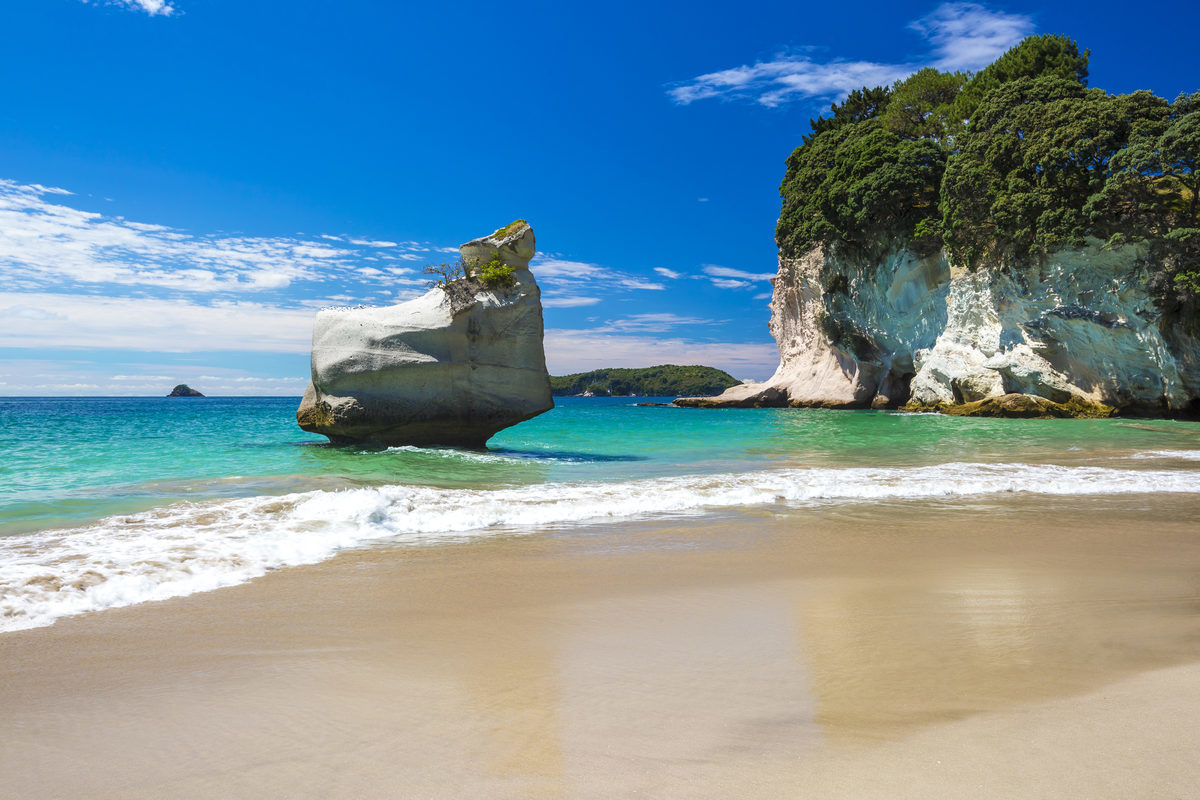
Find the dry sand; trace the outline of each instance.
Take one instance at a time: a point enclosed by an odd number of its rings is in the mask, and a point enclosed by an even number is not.
[[[1200,793],[1200,504],[1187,496],[1110,500],[1007,500],[963,509],[932,504],[868,504],[818,512],[759,511],[673,522],[495,536],[468,544],[354,552],[318,566],[281,571],[246,586],[59,621],[55,627],[0,635],[0,797],[277,798],[573,798],[990,797],[1191,798]]]

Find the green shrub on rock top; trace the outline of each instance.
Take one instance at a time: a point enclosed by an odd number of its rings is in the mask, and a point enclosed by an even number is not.
[[[462,285],[470,281],[475,281],[489,288],[507,287],[515,284],[516,278],[514,268],[503,261],[498,253],[493,255],[489,261],[481,264],[477,261],[469,262],[460,257],[456,262],[427,266],[422,270],[435,278],[429,282],[429,286],[445,289],[453,285]]]
[[[475,273],[484,284],[490,287],[505,286],[512,286],[515,282],[515,275],[514,268],[503,261],[499,254],[495,254],[487,263],[480,266]]]

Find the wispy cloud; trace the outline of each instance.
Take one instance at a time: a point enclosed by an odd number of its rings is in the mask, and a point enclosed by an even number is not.
[[[202,351],[234,351],[308,354],[311,344],[313,310],[246,301],[201,303],[180,299],[132,298],[56,293],[0,293],[0,308],[22,308],[21,314],[0,314],[0,347],[31,349],[102,349],[178,353]]]
[[[706,275],[724,278],[733,278],[751,281],[768,281],[777,277],[775,272],[752,273],[747,271],[729,268],[717,265],[708,264],[701,268]]]
[[[309,238],[224,235],[198,235],[164,226],[79,209],[66,204],[67,190],[0,179],[0,267],[5,271],[6,288],[36,291],[55,288],[69,290],[107,285],[174,292],[234,295],[283,289],[297,281],[390,280],[383,272],[363,269],[367,261],[385,266],[397,265],[432,254],[431,247],[414,244],[404,249],[394,242],[346,239],[326,234]]]
[[[927,39],[932,46],[933,66],[944,71],[976,70],[992,62],[1016,43],[1033,31],[1034,25],[1030,16],[995,11],[976,3],[945,3],[927,16],[910,23],[909,27]]]
[[[638,290],[663,291],[666,287],[662,283],[635,278],[627,278],[619,280],[619,285],[624,288]]]
[[[707,264],[702,266],[702,275],[692,276],[698,279],[707,280],[714,286],[721,289],[743,289],[752,287],[757,282],[768,281],[776,277],[776,273],[756,273],[715,265]]]
[[[704,99],[738,100],[754,102],[772,108],[798,100],[839,98],[862,86],[888,85],[924,66],[931,65],[944,70],[975,70],[985,66],[1035,29],[1030,16],[996,11],[978,3],[944,3],[928,15],[910,23],[908,27],[926,40],[930,50],[925,57],[908,63],[888,63],[837,58],[821,61],[804,52],[783,53],[772,59],[704,74],[669,86],[666,92],[676,104],[685,105]]]
[[[170,16],[178,11],[168,0],[103,0],[103,4],[116,6],[143,11],[151,16]],[[99,4],[102,0],[82,0],[86,3],[93,2]]]
[[[610,333],[661,333],[680,327],[691,327],[714,324],[715,320],[697,317],[691,317],[668,312],[664,313],[645,313],[631,315],[609,321],[593,330],[597,332]]]
[[[682,274],[674,270],[662,267],[654,267],[654,272],[666,278],[674,280],[682,277]]]
[[[666,289],[665,285],[616,269],[593,263],[566,259],[550,254],[540,254],[531,261],[530,267],[537,281],[543,288],[543,305],[548,308],[566,308],[593,305],[619,291],[662,291]]]
[[[543,295],[542,300],[542,305],[547,308],[568,308],[589,306],[599,304],[602,298],[585,296],[553,295]]]

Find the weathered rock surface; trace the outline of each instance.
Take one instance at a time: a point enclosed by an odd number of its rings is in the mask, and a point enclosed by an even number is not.
[[[206,396],[185,384],[181,384],[174,387],[167,397],[203,397]]]
[[[460,246],[462,257],[468,264],[485,264],[495,256],[513,269],[513,285],[487,285],[474,278],[457,281],[444,288],[433,288],[422,297],[390,307],[322,310],[315,319],[312,354],[312,380],[296,413],[300,428],[328,436],[334,443],[365,442],[389,445],[447,445],[479,447],[497,432],[553,408],[543,346],[543,322],[540,291],[528,265],[536,249],[531,226],[521,221]]]
[[[819,247],[796,259],[781,259],[771,304],[771,330],[780,347],[780,366],[769,381],[735,387],[716,397],[682,399],[678,404],[705,407],[774,405],[867,408],[941,409],[1015,394],[1039,397],[1080,412],[1106,406],[1136,413],[1194,412],[1200,402],[1200,341],[1164,317],[1149,293],[1140,264],[1147,254],[1135,244],[1110,249],[1095,241],[1085,247],[1066,248],[1050,255],[1040,267],[1014,269],[1002,264],[973,273],[952,267],[941,252],[922,258],[902,248],[871,264]],[[985,410],[1003,411],[997,404],[984,404]]]
[[[1011,393],[943,407],[940,412],[954,416],[1024,418],[1106,418],[1114,415],[1118,411],[1114,407],[1085,400],[1078,396],[1072,396],[1062,404],[1037,395]]]

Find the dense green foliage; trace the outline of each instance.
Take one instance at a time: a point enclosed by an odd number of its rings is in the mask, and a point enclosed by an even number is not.
[[[1020,78],[1058,77],[1086,86],[1090,51],[1080,52],[1076,43],[1066,36],[1047,34],[1028,37],[970,79],[954,102],[958,120],[968,120],[986,95],[1001,85]]]
[[[497,253],[487,262],[479,266],[474,272],[484,284],[491,287],[500,286],[512,286],[515,282],[515,275],[513,267],[505,263]]]
[[[853,90],[842,103],[831,104],[829,117],[810,119],[811,134],[803,137],[806,144],[814,137],[824,132],[838,128],[844,125],[875,118],[879,116],[890,100],[891,90],[887,87],[872,87]]]
[[[1029,36],[978,74],[944,73],[927,67],[890,87],[864,88],[831,109],[831,115],[811,121],[812,131],[788,158],[776,239],[783,255],[798,255],[816,243],[848,248],[870,257],[902,245],[924,253],[944,247],[955,262],[969,267],[1030,265],[1055,248],[1084,243],[1090,236],[1111,242],[1145,241],[1150,253],[1151,283],[1164,307],[1191,312],[1200,304],[1200,92],[1170,102],[1144,91],[1117,96],[1086,86],[1089,53],[1064,36]]]
[[[1091,200],[1103,193],[1110,177],[1109,162],[1132,141],[1160,131],[1170,105],[1147,92],[1113,96],[1096,89],[1085,89],[1077,82],[1055,77],[1021,78],[991,90],[977,108],[961,147],[948,166],[942,189],[946,242],[952,253],[969,266],[977,266],[993,247],[1000,249],[995,255],[1018,263],[1058,246],[1083,243],[1085,236],[1102,235],[1125,221],[1099,212]]]
[[[565,396],[589,393],[599,396],[655,396],[670,397],[715,395],[741,382],[725,372],[712,367],[696,366],[661,365],[652,367],[632,369],[620,368],[603,369],[551,378],[552,395]]]
[[[927,138],[938,142],[955,134],[961,127],[962,118],[955,110],[956,101],[968,79],[967,74],[961,72],[945,73],[932,68],[923,68],[909,77],[897,83],[881,116],[887,129],[903,138],[912,139]]]
[[[841,125],[813,138],[809,144],[797,149],[788,160],[788,172],[781,190],[784,200],[777,231],[778,245],[787,253],[797,253],[817,241],[840,241],[869,251],[900,234],[910,239],[921,222],[937,217],[938,188],[945,165],[945,152],[929,139],[904,139],[887,129],[878,117]]]
[[[515,273],[513,267],[504,263],[499,254],[495,254],[487,263],[468,262],[460,257],[456,262],[426,266],[423,271],[434,278],[428,283],[430,287],[446,288],[455,283],[473,280],[486,287],[493,288],[513,285],[515,281]]]

